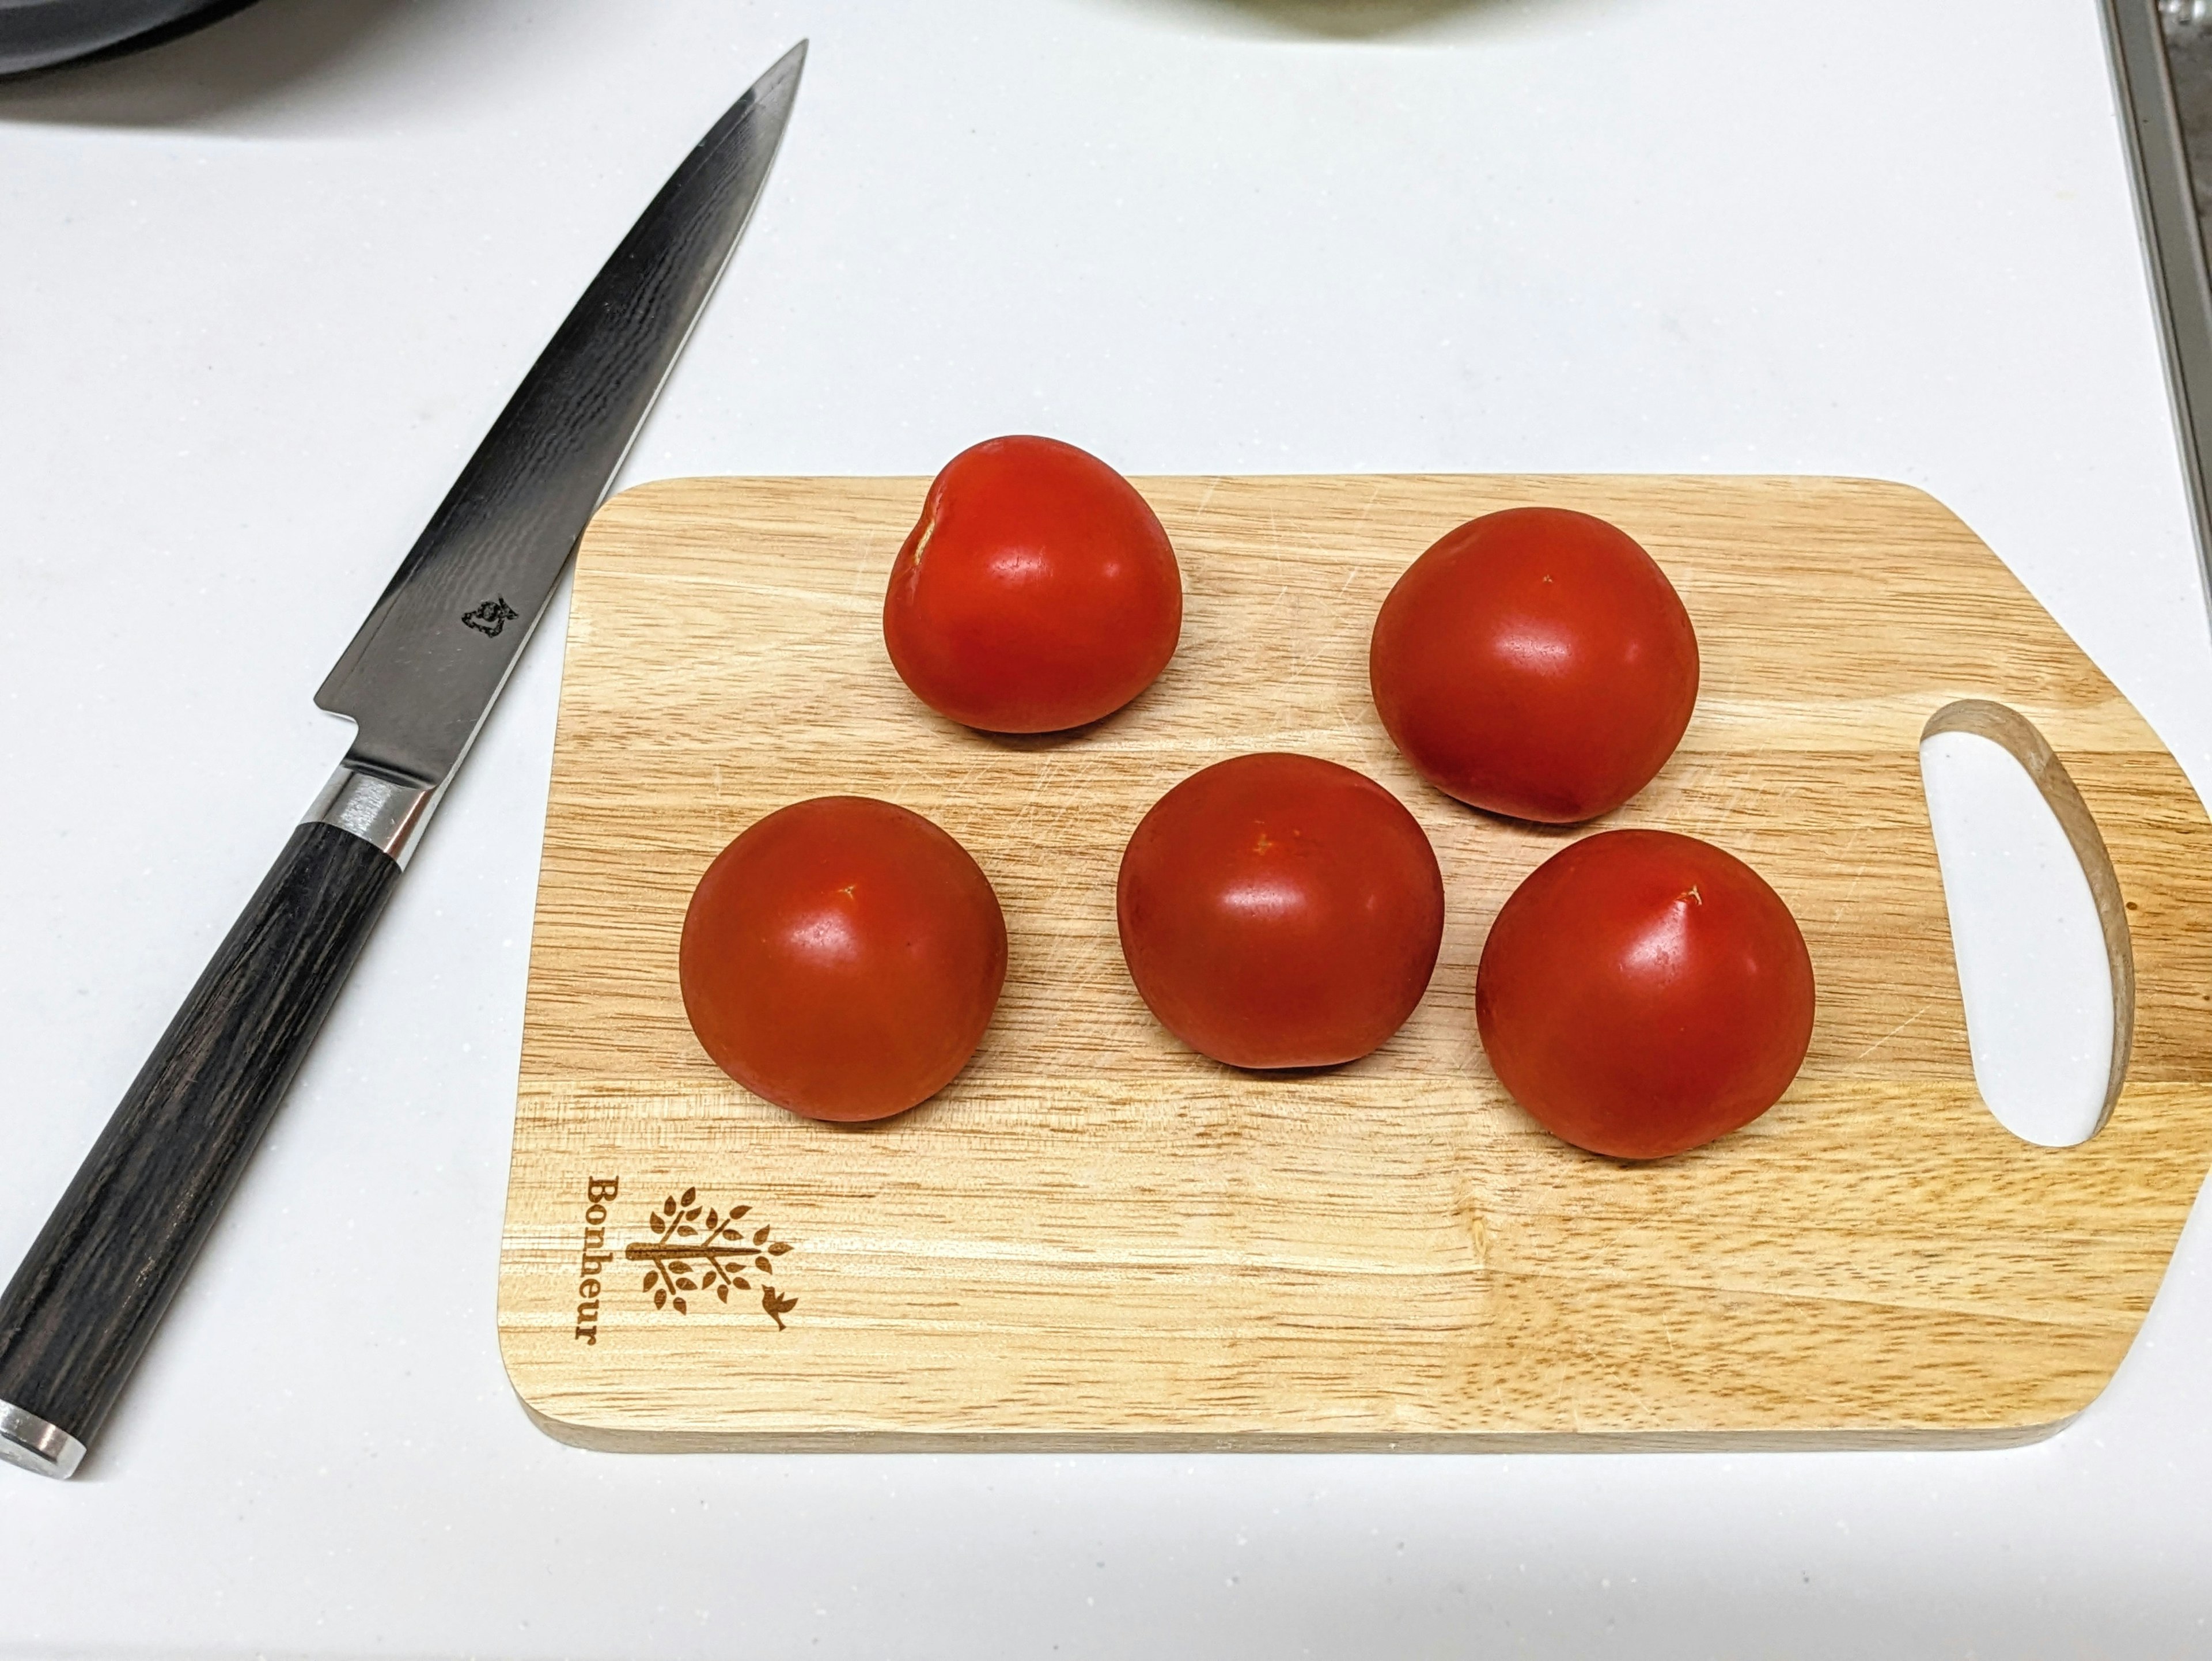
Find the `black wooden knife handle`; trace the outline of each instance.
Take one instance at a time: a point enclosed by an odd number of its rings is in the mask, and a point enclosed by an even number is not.
[[[58,1477],[69,1475],[98,1432],[241,1173],[395,886],[401,861],[360,831],[314,818],[298,827],[133,1082],[0,1299],[0,1457]]]

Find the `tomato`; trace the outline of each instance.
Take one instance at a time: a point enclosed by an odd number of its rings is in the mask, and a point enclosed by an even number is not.
[[[693,1030],[712,1060],[752,1092],[806,1117],[837,1121],[877,1120],[915,1106],[949,1083],[973,1055],[993,1015],[1006,974],[1007,932],[990,882],[957,841],[923,817],[890,803],[847,795],[805,800],[766,815],[726,846],[700,880],[684,922],[679,952],[681,992]]]
[[[1498,1079],[1523,1108],[1559,1137],[1592,1152],[1624,1159],[1656,1159],[1694,1148],[1751,1122],[1780,1098],[1796,1074],[1808,1047],[1814,1014],[1814,970],[1799,928],[1784,903],[1751,867],[1714,845],[1671,832],[1626,829],[1584,838],[1540,865],[1510,897],[1493,924],[1479,964],[1475,1006],[1480,1037]]]
[[[1444,535],[1403,574],[1380,610],[1370,640],[1370,677],[1375,703],[1391,739],[1431,783],[1459,800],[1502,815],[1547,823],[1579,823],[1619,806],[1651,780],[1678,745],[1696,703],[1699,666],[1696,636],[1686,609],[1662,569],[1634,540],[1601,519],[1557,508],[1520,508],[1480,517]]]
[[[1224,761],[1183,780],[1152,806],[1130,838],[1119,871],[1117,907],[1121,949],[1138,991],[1159,1020],[1186,1043],[1218,1061],[1249,1068],[1329,1066],[1373,1051],[1404,1024],[1424,993],[1437,958],[1444,916],[1442,876],[1425,833],[1395,795],[1352,770],[1313,757],[1271,752]]]
[[[894,563],[884,610],[884,636],[894,668],[919,698],[954,721],[994,733],[1059,731],[1096,721],[1126,705],[1155,679],[1172,656],[1179,637],[1182,601],[1179,568],[1167,536],[1147,503],[1121,474],[1085,451],[1050,439],[1016,435],[984,441],[957,455],[933,481],[918,521]]]

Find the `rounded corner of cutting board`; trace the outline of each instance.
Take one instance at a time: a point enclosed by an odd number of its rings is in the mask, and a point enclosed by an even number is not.
[[[557,1439],[572,1440],[571,1427],[553,1413],[538,1394],[539,1384],[530,1362],[520,1351],[519,1346],[525,1329],[518,1323],[511,1323],[507,1304],[507,1289],[503,1284],[497,1297],[495,1316],[495,1336],[503,1374],[518,1402],[534,1425]]]
[[[1958,515],[1942,498],[1923,486],[1910,482],[1877,475],[1851,474],[1810,476],[1801,480],[1795,476],[1778,476],[1790,481],[1831,487],[1838,486],[1856,491],[1879,494],[1919,506],[1934,508],[1955,519]]]
[[[656,1451],[649,1441],[592,1424],[563,1420],[529,1398],[510,1371],[508,1382],[515,1389],[518,1403],[532,1427],[554,1441],[594,1452],[631,1452]]]
[[[502,1370],[518,1404],[533,1427],[553,1439],[569,1445],[601,1451],[647,1451],[653,1445],[652,1439],[584,1417],[564,1416],[567,1404],[559,1402],[563,1382],[555,1367],[528,1358],[520,1347],[528,1328],[509,1318],[503,1287],[495,1317],[497,1339]]]
[[[1872,476],[1839,475],[1827,477],[1820,482],[1859,494],[1882,498],[1891,505],[1940,523],[1975,543],[2002,564],[2002,557],[1951,503],[1926,487],[1905,481]]]

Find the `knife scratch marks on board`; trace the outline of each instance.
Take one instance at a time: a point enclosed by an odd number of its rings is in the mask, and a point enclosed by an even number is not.
[[[1832,915],[1832,921],[1839,922],[1854,901],[1858,886],[1868,867],[1868,861],[1863,859],[1855,865],[1851,876]],[[1853,855],[1863,837],[1865,826],[1854,826],[1834,861],[1838,867]]]
[[[1924,1003],[1905,1020],[1862,1051],[1856,1059],[1864,1060],[1917,1021],[1933,1007],[1932,1003]]]
[[[857,581],[854,594],[840,595],[825,586],[809,586],[760,581],[733,581],[725,576],[658,571],[624,578],[641,587],[654,587],[712,589],[732,598],[716,603],[733,605],[740,599],[759,598],[788,603],[808,611],[824,609],[840,612],[866,612],[881,603],[872,592],[862,592]]]
[[[852,591],[855,593],[872,594],[884,581],[884,575],[891,563],[883,558],[882,550],[887,546],[892,549],[894,562],[897,547],[901,545],[901,538],[871,536],[866,539],[853,568]]]
[[[1088,800],[1095,776],[1095,769],[1079,764],[1073,776],[1066,782],[1047,830],[1056,832],[1065,826],[1071,815],[1076,812],[1079,805]]]
[[[1326,654],[1333,654],[1338,648],[1338,643],[1322,635],[1308,635],[1304,645],[1291,666],[1291,673],[1294,676],[1302,675]],[[1339,590],[1337,600],[1341,601],[1361,575],[1360,568],[1355,565],[1347,574]]]
[[[1015,811],[1009,828],[1010,831],[1020,830],[1037,810],[1046,788],[1051,782],[1057,757],[1048,754],[1032,778],[1028,791]]]

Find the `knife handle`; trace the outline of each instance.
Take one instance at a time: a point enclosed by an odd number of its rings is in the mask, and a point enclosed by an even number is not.
[[[0,1458],[59,1478],[70,1475],[99,1430],[228,1197],[392,893],[431,796],[342,770],[291,838],[204,970],[99,1137],[0,1299]]]

